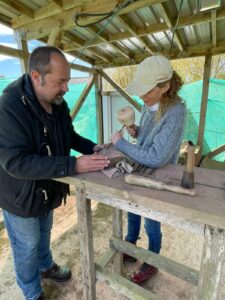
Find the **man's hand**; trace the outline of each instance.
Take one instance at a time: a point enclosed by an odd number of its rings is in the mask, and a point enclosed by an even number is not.
[[[106,156],[95,154],[91,155],[85,155],[81,156],[76,159],[75,169],[76,173],[83,173],[92,171],[96,171],[101,170],[108,166],[110,162],[108,158]]]

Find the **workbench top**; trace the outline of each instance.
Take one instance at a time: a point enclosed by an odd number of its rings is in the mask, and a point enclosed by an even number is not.
[[[125,206],[128,211],[130,206],[140,207],[162,213],[175,215],[186,220],[200,224],[206,224],[225,229],[225,172],[200,168],[194,168],[195,184],[194,190],[196,191],[196,196],[191,196],[179,194],[167,191],[161,191],[148,188],[130,185],[124,182],[124,176],[111,179],[101,172],[92,172],[78,175],[71,177],[62,178],[57,180],[74,185],[84,184],[88,199],[94,199],[113,206],[117,202],[114,207],[118,207],[118,200]],[[160,169],[157,169],[154,174],[161,176],[166,176],[173,185],[180,185],[181,180],[184,169],[183,165],[174,165],[170,164]],[[106,203],[105,199],[108,199]]]

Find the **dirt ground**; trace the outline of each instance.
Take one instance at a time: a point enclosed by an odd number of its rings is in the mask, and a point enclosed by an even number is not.
[[[52,250],[55,261],[60,264],[67,264],[72,270],[73,275],[70,281],[62,284],[56,283],[46,280],[43,283],[43,288],[48,300],[83,300],[82,292],[81,269],[79,251],[79,241],[76,211],[75,196],[68,197],[67,205],[59,208],[55,211],[53,232],[52,233]],[[160,254],[195,269],[199,269],[203,242],[202,237],[182,231],[166,225],[162,225],[163,237],[163,242]],[[156,276],[147,282],[144,287],[166,300],[187,300],[194,299],[194,294],[197,289],[190,284],[165,272],[159,271]],[[24,299],[21,292],[17,286],[13,269],[13,264],[6,232],[3,229],[0,233],[0,300],[20,300]],[[92,200],[93,216],[94,240],[95,260],[108,248],[108,240],[111,234],[111,225],[112,221],[111,212],[111,208]],[[104,282],[97,282],[97,300],[123,300],[128,299],[112,289]],[[139,266],[141,262],[137,262],[134,264],[126,264],[124,267],[125,276],[129,278],[134,270]],[[138,246],[146,248],[147,244],[146,235],[142,226],[141,238],[138,242]],[[225,279],[223,276],[220,296],[220,300],[225,299]],[[124,213],[124,231],[126,231],[126,213]]]

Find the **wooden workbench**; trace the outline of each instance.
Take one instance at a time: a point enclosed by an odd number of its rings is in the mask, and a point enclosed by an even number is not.
[[[108,284],[121,293],[132,299],[160,299],[159,297],[127,280],[120,275],[122,271],[122,257],[121,252],[125,252],[137,258],[154,265],[160,269],[198,286],[196,299],[203,300],[211,300],[218,299],[221,275],[225,252],[225,172],[199,168],[195,168],[195,186],[196,196],[192,197],[165,191],[160,191],[142,187],[127,185],[122,177],[110,179],[100,172],[95,172],[59,179],[63,182],[75,185],[81,249],[81,259],[83,275],[84,293],[84,299],[96,300],[95,283],[96,279],[101,280],[107,280]],[[204,235],[204,246],[200,271],[195,270],[171,260],[123,241],[122,236],[122,210],[133,212],[185,230]],[[96,264],[94,261],[93,238],[91,215],[91,202],[90,198],[114,207],[112,236],[109,249]],[[169,177],[171,184],[180,185],[183,172],[183,166],[177,165],[169,165],[156,171],[156,175]],[[114,272],[110,272],[105,266],[113,260]]]

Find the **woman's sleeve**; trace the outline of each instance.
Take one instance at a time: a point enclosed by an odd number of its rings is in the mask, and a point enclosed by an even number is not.
[[[168,163],[172,157],[179,147],[181,142],[183,132],[185,113],[185,108],[182,104],[178,108],[170,110],[158,134],[156,134],[150,147],[132,144],[127,141],[123,138],[118,141],[115,146],[117,150],[121,151],[135,161],[148,167],[158,168]]]

